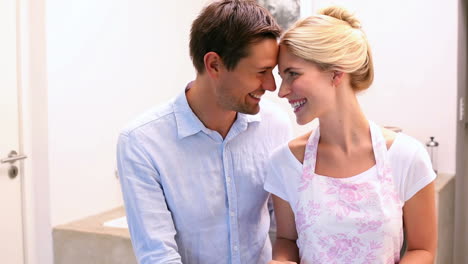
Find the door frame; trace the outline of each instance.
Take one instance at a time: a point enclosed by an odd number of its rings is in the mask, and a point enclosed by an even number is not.
[[[46,0],[16,0],[17,8],[17,52],[18,92],[20,133],[19,137],[20,141],[19,151],[26,154],[28,158],[22,162],[22,191],[23,233],[24,259],[26,264],[48,264],[53,263],[53,253],[51,220],[50,213],[48,154],[47,89],[46,37]]]
[[[468,145],[467,105],[468,85],[466,76],[468,72],[467,61],[467,55],[468,51],[467,38],[468,0],[458,0],[458,70],[457,79],[458,86],[457,105],[457,113],[456,164],[456,176],[455,203],[454,254],[454,263],[468,263],[468,257],[466,253],[468,250],[468,211],[466,207],[468,203],[468,195],[465,193],[468,188],[468,165],[466,161],[468,158],[468,149],[464,148]],[[464,103],[464,107],[460,106]]]

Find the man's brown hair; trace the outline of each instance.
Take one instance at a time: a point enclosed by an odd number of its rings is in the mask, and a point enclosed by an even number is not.
[[[275,39],[280,36],[281,30],[276,22],[269,12],[254,1],[244,0],[225,0],[215,2],[207,6],[194,21],[192,25],[190,37],[190,55],[193,63],[198,73],[204,73],[204,57],[207,52],[216,52],[221,58],[224,64],[228,70],[233,70],[236,66],[240,59],[248,56],[248,49],[250,45],[266,38],[271,38]]]

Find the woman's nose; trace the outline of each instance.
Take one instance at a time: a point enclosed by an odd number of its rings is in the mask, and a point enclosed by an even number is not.
[[[290,93],[290,89],[288,85],[283,81],[282,80],[280,87],[278,94],[278,95],[280,98],[284,98]]]

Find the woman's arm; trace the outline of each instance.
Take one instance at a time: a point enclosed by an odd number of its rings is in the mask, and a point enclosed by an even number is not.
[[[434,262],[437,245],[437,230],[436,217],[435,200],[434,181],[422,189],[406,202],[403,208],[403,216],[408,247],[407,251],[401,260],[400,264],[421,264],[432,263]]]
[[[273,249],[273,261],[269,264],[278,263],[299,263],[299,250],[296,244],[297,237],[298,237],[296,229],[295,220],[294,215],[289,203],[278,197],[272,194],[273,200],[277,227],[276,240]]]

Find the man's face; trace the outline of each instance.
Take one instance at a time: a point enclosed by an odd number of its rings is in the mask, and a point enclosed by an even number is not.
[[[240,60],[237,65],[233,70],[229,71],[223,66],[219,80],[219,84],[216,91],[216,100],[221,107],[226,110],[249,114],[256,114],[260,110],[259,105],[260,99],[266,90],[272,91],[276,90],[276,86],[272,71],[276,64],[277,60],[278,46],[275,39],[265,39],[250,45],[248,52],[248,56]]]

